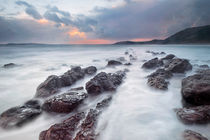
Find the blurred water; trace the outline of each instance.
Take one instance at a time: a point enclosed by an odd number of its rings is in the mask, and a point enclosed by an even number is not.
[[[128,46],[100,45],[16,45],[12,46],[0,46],[0,66],[2,66],[7,63],[14,63],[18,65],[17,67],[6,69],[0,68],[0,113],[11,107],[19,105],[34,97],[37,86],[47,78],[50,74],[59,75],[70,69],[71,66],[79,65],[83,67],[93,65],[97,67],[99,71],[112,72],[125,68],[126,66],[122,66],[114,68],[105,68],[107,59],[117,58],[123,56],[128,57],[124,55],[124,51],[132,49],[138,58],[138,60],[134,62],[132,66],[127,67],[130,71],[127,76],[124,82],[118,89],[114,96],[112,103],[108,109],[104,112],[100,118],[97,130],[100,132],[99,140],[134,140],[138,139],[151,140],[181,140],[180,135],[183,130],[187,128],[201,132],[210,138],[209,129],[209,125],[203,126],[188,126],[184,125],[178,121],[174,112],[173,109],[181,106],[181,96],[180,92],[181,84],[181,80],[185,75],[178,75],[171,79],[168,91],[164,92],[152,89],[147,86],[145,76],[153,71],[146,71],[141,69],[141,65],[143,64],[143,60],[147,60],[153,58],[151,54],[145,53],[146,50],[150,50],[159,52],[163,51],[168,54],[171,53],[179,57],[189,59],[192,64],[210,64],[210,46],[206,45],[142,45]],[[64,116],[57,115],[53,116],[48,114],[43,113],[38,119],[17,130],[5,131],[1,130],[0,140],[37,140],[40,132],[46,129],[53,124],[62,120]],[[73,87],[80,86],[84,86],[85,84],[91,77],[86,77],[86,78],[76,83]],[[86,104],[90,105],[95,103],[86,101]],[[165,55],[161,55],[157,57],[162,57]],[[194,72],[189,72],[188,75],[192,73]]]

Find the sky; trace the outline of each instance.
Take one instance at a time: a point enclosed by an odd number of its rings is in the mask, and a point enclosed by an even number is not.
[[[206,25],[210,25],[210,0],[0,0],[0,43],[40,43],[63,44],[108,44],[123,40],[144,41],[155,39],[163,39],[177,32],[186,28]]]

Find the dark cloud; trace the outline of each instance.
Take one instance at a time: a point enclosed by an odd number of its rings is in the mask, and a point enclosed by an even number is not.
[[[33,17],[35,19],[42,19],[42,17],[40,13],[38,12],[34,6],[24,1],[16,1],[16,4],[21,6],[25,6],[26,7],[25,12],[29,15]]]
[[[52,7],[48,6],[47,9],[49,9],[45,12],[44,17],[49,20],[55,22],[57,27],[58,27],[62,24],[69,25],[72,23],[71,18],[71,17],[70,13],[65,11],[59,10],[56,6]]]
[[[16,42],[17,43],[29,43],[33,42],[44,43],[66,43],[69,41],[69,37],[66,33],[68,29],[62,28],[64,29],[56,28],[55,26],[47,24],[40,24],[36,22],[33,20],[16,19],[14,18],[8,19],[0,16],[0,43]]]
[[[125,5],[114,8],[95,8],[94,11],[99,14],[94,18],[97,22],[97,26],[95,26],[95,33],[101,38],[121,40],[127,39],[142,38],[160,38],[168,36],[178,31],[188,27],[195,26],[210,24],[210,0],[173,0],[167,1],[169,0],[156,1],[149,3],[141,1],[133,1],[127,0]]]

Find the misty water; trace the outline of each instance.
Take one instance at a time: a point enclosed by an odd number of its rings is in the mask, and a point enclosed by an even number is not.
[[[7,63],[14,63],[18,65],[13,68],[0,68],[0,113],[12,107],[20,105],[34,97],[37,86],[41,83],[50,75],[61,75],[73,66],[79,66],[84,67],[93,65],[97,67],[99,72],[114,72],[125,68],[130,69],[122,85],[118,87],[117,91],[113,93],[106,93],[90,101],[88,100],[84,101],[85,106],[79,108],[77,111],[85,111],[95,106],[97,102],[101,100],[105,96],[113,95],[113,99],[109,107],[103,112],[98,121],[97,133],[100,133],[98,140],[135,140],[139,139],[146,140],[180,140],[182,132],[186,129],[194,130],[210,138],[209,125],[185,125],[178,120],[174,111],[175,108],[182,107],[181,100],[181,81],[185,76],[193,74],[196,69],[196,65],[206,64],[210,65],[210,46],[206,45],[137,45],[133,46],[101,45],[16,45],[6,46],[2,45],[0,48],[0,65],[2,66]],[[148,50],[159,52],[163,51],[168,54],[175,54],[177,57],[189,59],[191,64],[195,65],[192,71],[185,74],[176,75],[171,79],[169,87],[167,91],[161,91],[150,88],[147,84],[146,76],[155,70],[143,70],[141,66],[144,60],[148,60],[155,57],[151,54],[145,52]],[[40,132],[47,129],[52,125],[60,122],[74,113],[66,114],[50,114],[43,112],[38,118],[33,121],[28,123],[22,127],[9,130],[4,130],[0,129],[0,140],[37,140]],[[107,59],[115,59],[120,57],[124,57],[128,60],[130,59],[123,53],[128,50],[132,52],[138,59],[132,62],[132,66],[119,66],[111,68],[106,68]],[[84,86],[86,82],[94,76],[89,76],[79,81],[71,87]],[[61,89],[64,92],[72,87]],[[156,57],[163,57],[166,55],[159,55]]]

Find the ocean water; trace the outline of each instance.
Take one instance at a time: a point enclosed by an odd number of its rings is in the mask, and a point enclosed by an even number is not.
[[[185,76],[193,74],[196,69],[196,65],[206,64],[210,65],[210,45],[127,45],[123,46],[117,45],[16,45],[6,46],[2,45],[0,48],[0,66],[2,66],[7,63],[14,63],[19,66],[7,69],[1,67],[0,70],[0,113],[12,107],[20,105],[34,97],[38,85],[42,82],[50,75],[61,75],[73,66],[79,66],[84,67],[92,65],[96,66],[99,72],[103,71],[108,72],[113,72],[127,68],[129,71],[123,83],[115,93],[105,93],[91,101],[88,100],[84,102],[85,106],[78,109],[80,111],[87,110],[92,107],[105,96],[112,94],[113,99],[109,107],[103,112],[98,121],[97,132],[100,134],[98,140],[136,140],[140,139],[145,140],[181,140],[181,134],[183,130],[188,129],[194,130],[203,134],[210,139],[209,125],[183,125],[177,118],[174,109],[182,107],[181,100],[181,81]],[[175,54],[177,57],[189,59],[192,64],[195,65],[192,71],[185,74],[175,75],[170,81],[169,89],[166,91],[161,91],[153,89],[147,86],[145,77],[155,70],[144,70],[140,68],[144,60],[148,60],[155,57],[151,54],[145,52],[148,50],[158,52],[163,51],[168,54]],[[38,118],[31,122],[20,128],[9,130],[4,130],[0,129],[0,140],[38,140],[39,133],[44,130],[49,128],[51,125],[59,122],[73,114],[53,114],[42,113]],[[132,61],[133,65],[129,66],[120,66],[113,68],[106,68],[107,59],[115,59],[120,57],[124,57],[128,60],[130,59],[123,53],[127,50],[134,53],[138,60]],[[87,81],[94,76],[88,76],[78,82],[71,87],[85,86]],[[159,55],[157,57],[163,57],[166,55]],[[69,88],[63,89],[63,92]]]

